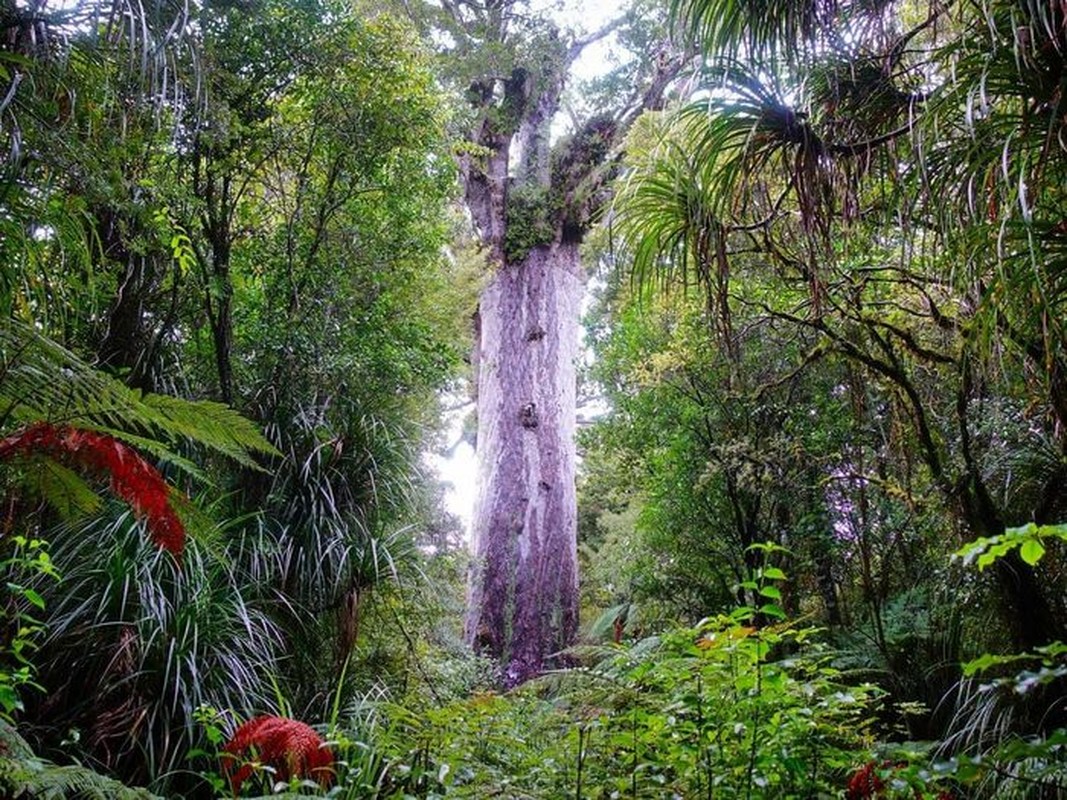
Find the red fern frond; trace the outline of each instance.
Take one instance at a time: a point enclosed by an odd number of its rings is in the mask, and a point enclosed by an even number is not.
[[[869,762],[852,774],[846,788],[846,800],[866,800],[881,797],[884,787],[883,783],[876,771],[877,767],[874,762]]]
[[[145,521],[154,542],[177,556],[181,556],[185,541],[185,528],[169,502],[170,488],[158,470],[145,460],[130,446],[106,434],[72,427],[39,422],[0,441],[0,460],[15,455],[42,455],[109,477],[112,492],[132,507],[135,513]]]
[[[896,771],[904,768],[908,765],[903,762],[895,764],[889,761],[883,761],[880,767],[872,761],[857,769],[852,773],[848,782],[845,796],[846,800],[878,800],[886,797],[886,785],[879,773],[880,768],[883,775],[888,771]],[[937,796],[937,800],[956,800],[955,795],[950,791],[941,791]],[[915,798],[921,798],[922,793],[917,787],[913,792]]]
[[[323,786],[329,785],[333,778],[333,755],[331,750],[311,727],[299,721],[275,716],[263,715],[250,720],[239,727],[223,749],[223,770],[236,796],[242,784],[254,771],[253,759],[274,769],[278,781],[286,782],[291,778],[311,778]]]

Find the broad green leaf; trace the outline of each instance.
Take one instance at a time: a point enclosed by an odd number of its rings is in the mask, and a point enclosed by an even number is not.
[[[765,604],[759,608],[759,612],[766,615],[774,618],[783,620],[787,618],[785,611],[778,604]]]
[[[1045,546],[1037,539],[1029,539],[1023,543],[1020,549],[1020,556],[1026,563],[1032,566],[1037,564],[1045,554]]]
[[[1024,655],[996,655],[987,653],[982,655],[977,658],[962,664],[962,669],[965,676],[970,677],[993,667],[1025,661],[1028,657]]]
[[[44,610],[45,606],[44,600],[38,592],[31,588],[27,587],[23,587],[21,590],[21,594],[31,603],[39,609]]]
[[[0,682],[0,706],[5,714],[9,714],[22,708],[22,704],[14,687],[5,683]]]
[[[781,592],[776,586],[764,586],[759,589],[759,594],[764,597],[779,601],[783,598]]]

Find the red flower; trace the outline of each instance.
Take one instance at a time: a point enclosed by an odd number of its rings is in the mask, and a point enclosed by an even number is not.
[[[253,773],[253,759],[274,769],[278,780],[284,782],[294,777],[315,779],[322,787],[332,783],[333,754],[331,750],[311,727],[299,721],[265,714],[240,725],[223,749],[223,770],[236,796],[242,784]],[[233,769],[238,762],[238,769]]]
[[[169,502],[170,488],[159,472],[128,445],[106,434],[67,426],[55,426],[42,421],[0,441],[0,459],[13,455],[27,455],[42,454],[109,477],[112,491],[131,506],[136,514],[145,520],[154,542],[178,556],[182,553],[185,540],[185,529]]]
[[[884,789],[884,784],[876,772],[877,766],[873,761],[854,771],[848,782],[846,790],[846,800],[868,800],[881,796]]]

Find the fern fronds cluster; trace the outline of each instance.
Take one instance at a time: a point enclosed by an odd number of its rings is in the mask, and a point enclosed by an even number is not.
[[[211,401],[196,401],[139,392],[94,368],[29,325],[10,319],[0,321],[0,433],[10,433],[0,448],[0,459],[11,454],[36,456],[34,466],[15,477],[42,497],[64,517],[97,511],[101,505],[97,495],[73,466],[108,475],[114,492],[128,502],[147,521],[155,541],[173,552],[180,552],[192,510],[181,494],[169,489],[157,470],[136,451],[200,479],[203,472],[180,452],[185,445],[197,445],[251,469],[261,469],[255,456],[280,455],[252,422],[224,404]],[[185,527],[176,511],[181,510],[186,521]]]
[[[0,461],[12,456],[45,456],[61,462],[71,462],[89,471],[106,475],[110,480],[112,491],[128,503],[147,523],[153,539],[158,545],[179,556],[185,544],[185,529],[170,502],[171,489],[157,469],[147,462],[131,447],[108,435],[66,426],[55,426],[42,421],[0,441]]]
[[[333,755],[331,750],[311,727],[299,721],[276,716],[264,715],[250,720],[239,727],[223,749],[223,769],[235,794],[239,793],[241,785],[252,775],[255,761],[273,769],[278,780],[284,782],[294,777],[315,779],[324,787],[333,781]]]
[[[29,325],[11,319],[0,321],[0,429],[42,421],[98,431],[122,440],[154,456],[196,474],[196,467],[174,451],[175,444],[193,442],[246,466],[256,468],[255,454],[277,455],[276,449],[263,437],[256,425],[223,403],[201,400],[196,401],[139,392],[92,367]]]
[[[118,781],[81,766],[60,766],[35,756],[27,742],[6,722],[0,719],[0,792],[3,796],[31,800],[66,800],[73,797],[82,800],[163,800],[145,789],[128,787]]]

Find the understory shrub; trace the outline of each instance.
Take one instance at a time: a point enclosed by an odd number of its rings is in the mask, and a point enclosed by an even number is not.
[[[463,701],[421,711],[378,708],[377,742],[392,789],[420,797],[509,797],[656,798],[751,797],[806,798],[841,795],[849,770],[862,762],[871,743],[868,728],[881,693],[872,685],[848,686],[830,663],[830,654],[814,638],[815,630],[784,624],[758,628],[737,617],[719,617],[628,645],[588,648],[574,654],[589,665],[549,674],[506,695],[485,692]]]

